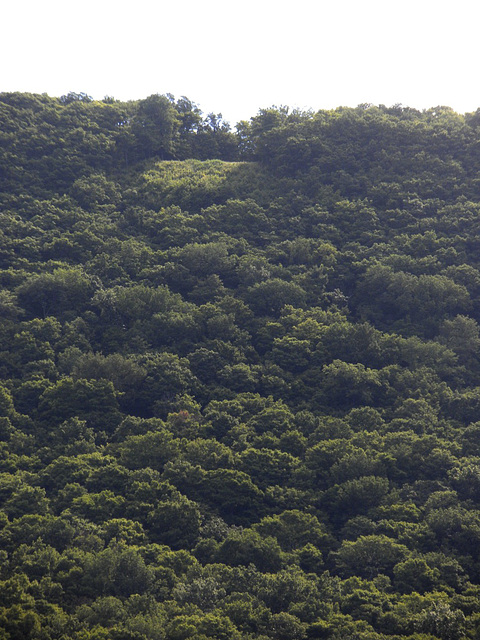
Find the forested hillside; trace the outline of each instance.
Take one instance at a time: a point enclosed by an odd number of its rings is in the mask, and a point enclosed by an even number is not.
[[[94,101],[83,93],[64,96],[0,93],[0,640],[455,640],[480,638],[480,112],[462,116],[443,106],[428,111],[369,105],[314,113],[268,108],[233,129],[217,114],[204,115],[190,99],[156,95],[136,102]]]

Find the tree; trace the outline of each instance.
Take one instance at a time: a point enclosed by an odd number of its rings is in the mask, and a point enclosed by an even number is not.
[[[117,445],[112,446],[112,452],[117,455],[121,464],[131,469],[141,469],[147,467],[161,471],[166,463],[173,460],[177,457],[179,449],[179,444],[170,432],[163,428],[141,435],[132,435],[128,437],[122,442]]]
[[[298,459],[288,453],[266,449],[248,448],[238,456],[237,461],[238,468],[248,474],[255,484],[264,490],[268,487],[274,485],[283,485],[288,484],[293,474],[299,463]]]
[[[88,426],[93,426],[111,432],[120,421],[120,416],[117,395],[112,383],[104,380],[91,380],[63,378],[54,386],[47,388],[40,397],[38,408],[39,416],[44,424],[49,423],[59,424],[70,418],[75,417],[86,420]]]
[[[263,492],[253,483],[251,478],[244,472],[230,469],[219,469],[206,472],[198,496],[213,508],[218,510],[221,516],[228,522],[242,523],[251,519],[259,511],[263,498]]]
[[[285,281],[278,278],[273,278],[264,282],[258,283],[249,288],[246,293],[246,301],[255,312],[260,315],[278,316],[285,305],[290,304],[294,306],[302,307],[305,303],[306,297],[305,291],[298,285],[292,282]]]
[[[257,524],[253,528],[263,536],[268,536],[276,538],[282,549],[287,552],[304,547],[309,544],[322,549],[328,548],[331,543],[330,539],[324,526],[321,524],[316,516],[297,510],[287,510],[280,514],[264,518]]]
[[[125,512],[125,500],[123,496],[115,495],[111,490],[104,490],[97,493],[83,493],[73,499],[70,507],[69,512],[80,516],[88,520],[98,523],[114,518],[118,518],[123,516]]]
[[[218,561],[233,566],[253,564],[259,571],[266,572],[268,571],[273,572],[277,571],[282,565],[282,555],[280,547],[275,539],[269,536],[263,537],[255,531],[251,530],[235,531],[228,535],[226,539],[222,542],[218,550],[217,557]]]
[[[324,366],[321,374],[322,384],[319,396],[323,403],[336,407],[350,408],[360,405],[376,405],[381,396],[384,386],[378,371],[366,367],[360,363],[354,364],[336,360],[330,364]]]
[[[395,273],[390,267],[378,265],[367,270],[364,278],[359,283],[356,295],[360,315],[381,327],[409,327],[410,332],[416,331],[429,337],[437,333],[439,324],[449,316],[467,311],[470,306],[470,297],[466,288],[441,275],[423,275],[417,276],[400,271]]]
[[[81,312],[85,307],[86,303],[90,301],[96,288],[94,280],[78,268],[58,268],[52,273],[44,273],[32,277],[19,287],[17,294],[20,305],[32,316],[44,318],[51,315],[56,316],[62,316],[66,314],[73,316]]]
[[[134,361],[124,357],[117,353],[106,356],[98,354],[89,353],[80,355],[75,361],[71,374],[74,379],[99,380],[108,380],[112,382],[118,394],[119,404],[126,410],[135,408],[136,395],[139,391],[147,375],[147,371]]]
[[[71,193],[83,209],[90,211],[95,209],[102,205],[118,205],[121,198],[118,185],[107,179],[104,174],[93,174],[83,178],[79,178],[72,184]]]
[[[33,514],[46,515],[50,510],[50,503],[43,488],[30,486],[22,483],[16,490],[14,490],[8,499],[4,501],[3,508],[4,513],[8,515],[11,520],[22,517],[28,514]]]
[[[175,146],[176,136],[180,124],[180,120],[171,97],[163,95],[154,94],[139,102],[137,114],[132,124],[132,130],[137,139],[140,152],[146,157],[158,156],[163,160],[175,157]]]
[[[202,615],[182,615],[178,616],[171,621],[167,627],[167,636],[173,640],[184,640],[191,638],[194,640],[203,640],[207,638],[213,638],[216,640],[240,640],[241,636],[231,621],[226,617],[221,617],[213,613],[209,613]]]
[[[478,362],[480,347],[480,328],[475,320],[467,316],[459,315],[452,319],[444,321],[440,328],[439,341],[455,352],[460,357],[460,362],[471,369],[476,370],[478,367]]]
[[[155,415],[164,418],[173,410],[175,410],[177,401],[180,397],[190,392],[195,381],[186,358],[180,358],[177,354],[166,352],[162,353],[148,353],[137,357],[136,362],[142,369],[146,370],[147,374],[136,396],[135,412],[140,415],[147,416]]]
[[[427,610],[423,611],[418,620],[417,627],[420,631],[433,634],[443,640],[459,640],[465,635],[465,616],[460,610],[452,608],[449,604],[440,601],[435,603]]]
[[[191,548],[195,544],[200,532],[200,513],[196,504],[183,496],[173,501],[166,501],[158,503],[150,514],[148,519],[149,529],[149,534],[154,540],[168,545],[173,549]]]
[[[362,476],[331,487],[326,493],[324,499],[325,504],[331,509],[335,518],[339,521],[345,521],[347,518],[360,513],[367,513],[369,509],[380,504],[388,493],[389,489],[389,482],[386,478],[375,476]]]
[[[421,593],[431,590],[438,581],[440,572],[436,569],[430,567],[423,557],[410,557],[396,565],[393,570],[395,578],[395,582],[398,589],[406,593],[416,592]]]
[[[148,567],[141,555],[134,549],[122,547],[118,544],[114,543],[96,555],[89,554],[86,559],[83,578],[80,587],[85,595],[93,595],[112,596],[125,598],[133,594],[141,594],[146,593],[153,581],[154,575],[152,569]]]
[[[368,536],[360,536],[356,541],[343,541],[339,550],[334,554],[337,567],[341,574],[346,576],[357,575],[371,579],[380,573],[391,574],[394,567],[407,556],[407,548],[384,535],[370,535]]]

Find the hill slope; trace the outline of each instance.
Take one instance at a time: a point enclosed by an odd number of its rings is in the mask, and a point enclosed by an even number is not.
[[[442,108],[428,112],[372,107],[306,114],[270,109],[239,125],[235,134],[211,115],[205,119],[192,102],[158,95],[137,103],[96,103],[79,94],[59,100],[25,94],[1,94],[0,361],[1,626],[5,638],[148,640],[218,638],[457,639],[478,635],[480,563],[479,409],[480,405],[478,118]]]

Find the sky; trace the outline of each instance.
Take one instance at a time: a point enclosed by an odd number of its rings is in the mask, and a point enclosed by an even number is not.
[[[20,91],[60,96],[70,92],[84,92],[96,99],[111,96],[120,100],[141,99],[155,93],[189,97],[205,113],[221,113],[232,125],[256,115],[259,109],[274,105],[316,110],[367,103],[391,105],[401,104],[422,110],[443,104],[460,113],[475,111],[480,104],[478,24],[480,16],[480,4],[470,0],[447,2],[423,0],[249,0],[206,3],[190,0],[81,0],[4,0],[0,13],[0,92]]]

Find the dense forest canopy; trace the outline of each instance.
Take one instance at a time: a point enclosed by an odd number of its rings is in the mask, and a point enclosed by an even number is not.
[[[71,93],[60,98],[21,93],[2,93],[0,101],[0,640],[306,640],[326,637],[335,640],[457,640],[480,637],[480,112],[460,115],[445,106],[426,110],[368,105],[311,113],[271,107],[232,128],[217,114],[204,115],[193,101],[166,94],[130,102]]]

